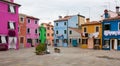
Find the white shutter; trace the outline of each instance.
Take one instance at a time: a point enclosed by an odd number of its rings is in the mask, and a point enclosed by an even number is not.
[[[14,6],[12,5],[10,5],[10,11],[11,13],[15,13]]]
[[[5,36],[1,36],[2,43],[6,43],[6,41]]]
[[[14,28],[14,24],[15,23],[11,22],[8,24],[10,25],[10,29],[14,29],[15,27]]]

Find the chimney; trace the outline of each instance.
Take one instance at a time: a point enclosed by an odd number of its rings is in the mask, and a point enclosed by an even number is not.
[[[86,18],[86,23],[89,23],[90,22],[90,18]]]
[[[116,6],[116,13],[119,13],[119,6]]]
[[[63,17],[61,16],[59,16],[59,19]]]
[[[105,18],[109,18],[108,10],[106,8],[104,11]]]

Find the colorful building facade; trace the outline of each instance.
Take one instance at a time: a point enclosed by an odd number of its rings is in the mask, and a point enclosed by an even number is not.
[[[80,29],[76,28],[68,28],[68,46],[73,47],[79,47],[81,43],[81,33],[82,33]]]
[[[14,4],[14,0],[8,0],[10,1],[4,0],[0,0],[0,16],[1,20],[0,25],[0,48],[3,49],[7,48],[8,49],[18,49],[19,48],[18,41],[18,18],[19,20],[18,16],[18,12],[20,5],[15,3]]]
[[[102,32],[103,36],[102,41],[102,45],[104,50],[120,50],[120,16],[119,16],[112,18],[108,18],[104,19],[102,23],[103,31]]]
[[[83,31],[82,36],[82,41],[81,48],[85,48],[94,49],[101,49],[102,47],[102,26],[101,22],[94,21],[90,22],[89,19],[89,18],[85,21],[88,21],[84,24],[82,24],[82,33]]]
[[[38,29],[39,29],[38,23],[39,19],[31,16],[27,16],[26,19],[27,20],[26,23],[26,38],[27,42],[26,43],[26,47],[33,47],[39,44],[39,33]]]
[[[57,46],[62,46],[67,47],[68,45],[68,29],[69,27],[78,28],[80,24],[81,25],[80,21],[81,22],[83,22],[85,17],[81,15],[75,15],[71,16],[66,16],[62,18],[60,15],[59,19],[54,21],[54,44],[57,44]],[[81,16],[82,19],[80,19]]]
[[[18,30],[18,34],[19,38],[18,36],[19,42],[19,47],[21,48],[26,47],[26,41],[27,43],[26,38],[26,20],[27,22],[26,17],[28,17],[24,14],[19,14],[19,23]]]
[[[39,28],[39,34],[40,34],[39,38],[39,42],[43,44],[47,43],[46,42],[46,29],[42,23],[41,26]]]
[[[42,23],[43,25],[46,29],[46,36],[47,44],[51,46],[55,46],[53,45],[54,43],[54,34],[53,25],[50,24],[52,23]]]

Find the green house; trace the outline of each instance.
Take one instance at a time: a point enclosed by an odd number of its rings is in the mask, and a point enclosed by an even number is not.
[[[40,43],[45,44],[46,40],[46,29],[43,25],[42,23],[41,26],[39,28],[39,32],[40,34],[39,39]]]

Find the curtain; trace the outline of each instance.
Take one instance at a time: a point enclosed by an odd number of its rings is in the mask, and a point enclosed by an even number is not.
[[[15,29],[14,24],[15,23],[11,22],[8,24],[10,25],[10,29]]]

